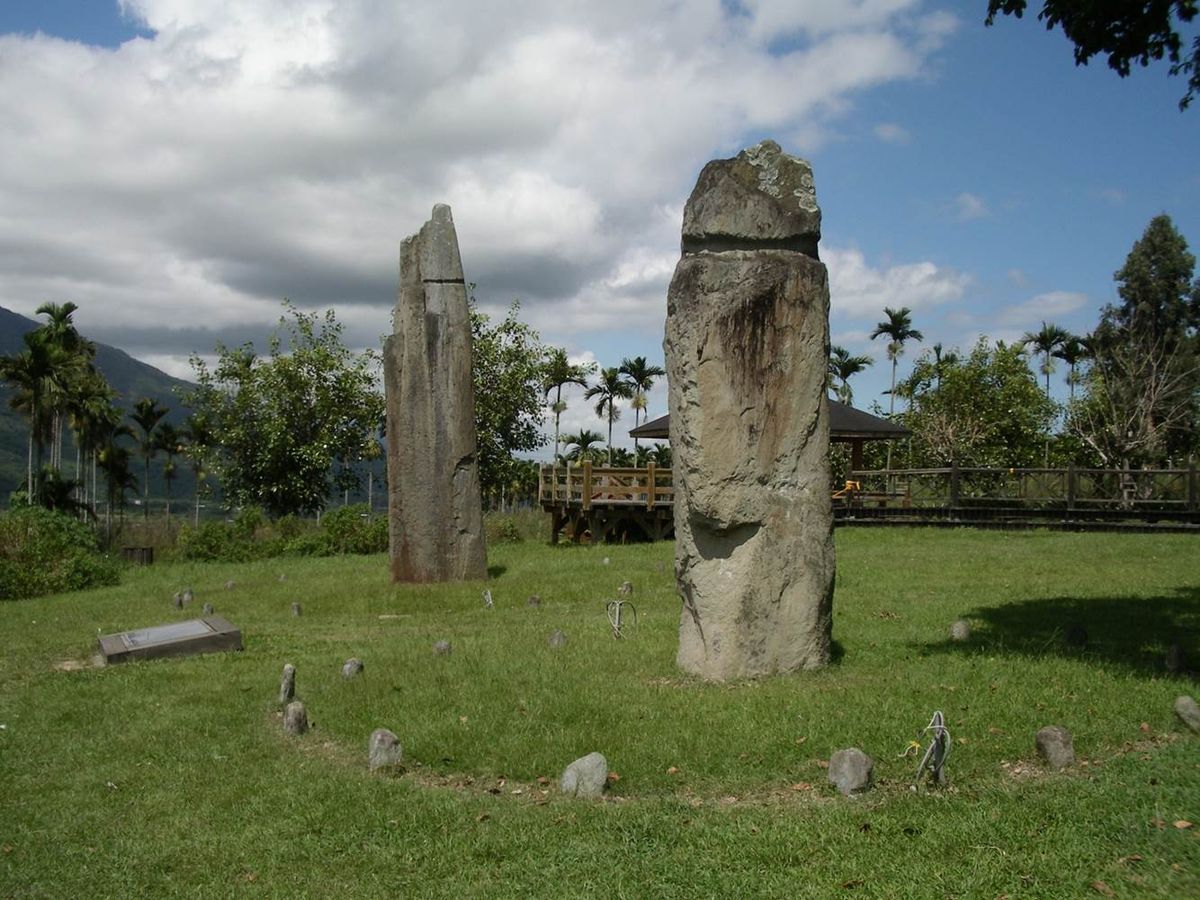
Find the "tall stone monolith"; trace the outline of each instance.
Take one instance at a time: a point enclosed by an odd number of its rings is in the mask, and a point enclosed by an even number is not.
[[[471,329],[464,276],[450,206],[438,204],[420,232],[403,240],[400,252],[400,283],[392,335],[385,341],[384,358],[388,452],[390,556],[392,582],[435,582],[486,578],[487,571],[474,415]]]
[[[664,345],[669,382],[670,432],[674,470],[677,586],[683,603],[677,661],[682,669],[714,681],[817,668],[829,662],[834,565],[826,399],[829,294],[826,269],[816,256],[821,222],[810,166],[766,140],[731,159],[711,161],[702,171],[684,211],[681,258],[670,285]]]

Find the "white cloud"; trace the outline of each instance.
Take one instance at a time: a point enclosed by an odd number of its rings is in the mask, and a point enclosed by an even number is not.
[[[901,144],[906,144],[910,142],[911,136],[907,129],[896,123],[884,122],[876,125],[873,130],[876,137],[880,140],[886,143]]]
[[[990,212],[985,202],[977,195],[967,192],[962,192],[955,197],[954,208],[956,219],[961,222],[969,221],[989,216]]]
[[[661,329],[665,291],[678,250],[680,207],[701,165],[764,133],[819,136],[869,87],[924,75],[930,54],[953,28],[952,18],[922,12],[920,0],[746,2],[737,12],[721,0],[654,5],[627,0],[587,5],[536,0],[516,5],[335,0],[122,0],[122,8],[154,33],[109,50],[43,37],[0,36],[0,300],[0,304],[27,313],[44,300],[75,300],[82,329],[180,371],[187,352],[246,339],[275,323],[283,296],[308,309],[335,305],[351,340],[368,347],[391,326],[398,241],[419,227],[436,201],[452,203],[468,278],[478,283],[480,300],[501,307],[515,296],[546,339],[581,348],[592,330]],[[946,274],[934,268],[882,272],[884,287],[857,286],[849,306],[882,297],[911,306],[946,292]],[[924,284],[934,292],[920,301],[913,292]]]
[[[927,261],[892,266],[882,269],[869,266],[862,252],[856,249],[822,248],[821,255],[830,272],[831,315],[835,320],[881,318],[884,307],[908,307],[914,310],[922,310],[961,299],[971,280],[970,276]]]
[[[1088,303],[1088,297],[1085,293],[1065,291],[1052,291],[1037,295],[1024,302],[1005,308],[998,313],[994,320],[1001,325],[1030,329],[1043,321],[1054,323],[1082,308]]]

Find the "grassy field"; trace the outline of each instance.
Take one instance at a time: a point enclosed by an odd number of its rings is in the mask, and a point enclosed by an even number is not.
[[[834,632],[840,658],[827,671],[719,687],[684,678],[674,668],[678,608],[671,571],[671,545],[555,549],[531,542],[491,547],[493,611],[479,600],[484,585],[390,587],[384,557],[155,566],[129,573],[121,587],[0,605],[0,897],[343,897],[414,896],[693,897],[808,896],[946,897],[1193,896],[1200,894],[1200,742],[1172,717],[1177,694],[1198,692],[1195,679],[1166,676],[1161,655],[1175,639],[1200,656],[1200,547],[1191,536],[1093,535],[925,530],[840,530]],[[92,654],[96,634],[198,615],[205,601],[243,628],[244,653],[70,670]],[[915,762],[900,755],[939,708],[956,739],[944,791],[909,790]],[[553,789],[564,764],[596,749],[619,777],[604,802],[564,800]],[[849,800],[833,792],[821,765],[833,751],[853,744],[875,757],[877,785],[869,794]],[[315,729],[300,739],[284,737],[274,700],[283,663],[292,662]],[[1078,765],[1049,775],[1035,762],[1033,734],[1051,722],[1073,730]],[[398,733],[409,770],[401,777],[371,776],[364,765],[367,736],[378,726]],[[640,624],[625,641],[610,637],[603,607],[626,578],[634,585]],[[961,616],[974,625],[969,644],[950,643],[946,628]],[[1074,622],[1088,629],[1087,649],[1067,647],[1062,634]],[[365,660],[365,676],[345,683],[339,668],[350,655]],[[169,597],[184,586],[195,588],[195,606],[176,612]],[[453,642],[451,656],[430,652],[439,638]],[[546,643],[555,628],[569,636],[562,649]]]

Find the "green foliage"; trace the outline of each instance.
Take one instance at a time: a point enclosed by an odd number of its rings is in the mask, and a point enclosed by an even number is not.
[[[927,353],[916,362],[913,374],[903,385],[903,390],[912,396],[912,408],[900,418],[913,432],[910,465],[919,467],[948,465],[1017,467],[1042,465],[1046,440],[1057,408],[1039,387],[1021,346],[992,345],[983,337],[964,358],[943,357],[940,363]]]
[[[388,529],[386,517],[369,517],[366,504],[345,506],[332,510],[323,516],[321,526],[332,554],[369,554],[385,552],[388,548]]]
[[[370,554],[386,552],[388,545],[387,519],[383,517],[368,517],[366,505],[353,505],[331,510],[322,516],[320,525],[289,515],[270,523],[261,510],[255,507],[244,508],[229,522],[206,522],[197,527],[185,526],[181,528],[174,553],[179,559],[211,562],[242,562],[285,556],[315,557],[348,554]]]
[[[1037,17],[1050,31],[1059,26],[1075,46],[1076,65],[1085,65],[1093,56],[1106,54],[1109,66],[1121,77],[1127,77],[1135,63],[1145,68],[1151,60],[1169,59],[1171,75],[1188,75],[1188,89],[1178,106],[1185,110],[1200,87],[1200,35],[1194,36],[1190,56],[1178,29],[1180,24],[1193,22],[1200,7],[1195,0],[1156,0],[1152,2],[1131,2],[1127,0],[1045,0]],[[987,24],[992,25],[998,13],[1022,17],[1028,5],[1027,0],[989,0]]]
[[[279,321],[288,341],[275,334],[270,340],[266,357],[258,357],[251,343],[235,350],[219,345],[217,366],[211,371],[199,356],[191,358],[199,386],[184,401],[195,410],[210,436],[209,448],[216,448],[212,464],[221,481],[226,502],[237,506],[259,505],[273,516],[323,510],[331,490],[356,487],[358,479],[350,463],[370,455],[383,409],[382,398],[375,388],[374,353],[352,354],[341,342],[342,327],[330,310],[322,319],[287,306],[288,317]]]
[[[514,300],[503,320],[493,326],[487,315],[477,310],[472,299],[471,316],[475,418],[481,488],[485,496],[505,492],[514,477],[514,453],[533,451],[547,442],[540,430],[543,393],[546,389],[547,367],[551,354],[541,343],[537,332],[518,319],[519,303]]]
[[[73,517],[38,506],[22,506],[0,516],[0,600],[10,600],[118,583],[120,570],[119,564],[100,553],[93,532]]]

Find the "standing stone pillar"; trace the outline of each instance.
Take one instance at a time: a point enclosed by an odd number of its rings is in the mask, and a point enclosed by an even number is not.
[[[420,232],[403,240],[400,252],[400,285],[393,330],[384,347],[389,493],[389,537],[392,582],[435,582],[486,578],[487,571],[474,415],[471,330],[464,276],[450,206],[438,204]]]
[[[810,166],[766,140],[731,159],[711,161],[704,167],[684,211],[681,258],[670,285],[664,346],[669,383],[670,431],[674,470],[677,586],[683,603],[677,661],[682,669],[710,680],[745,678],[823,666],[829,662],[834,569],[826,391],[829,295],[826,268],[816,257],[821,224]]]

